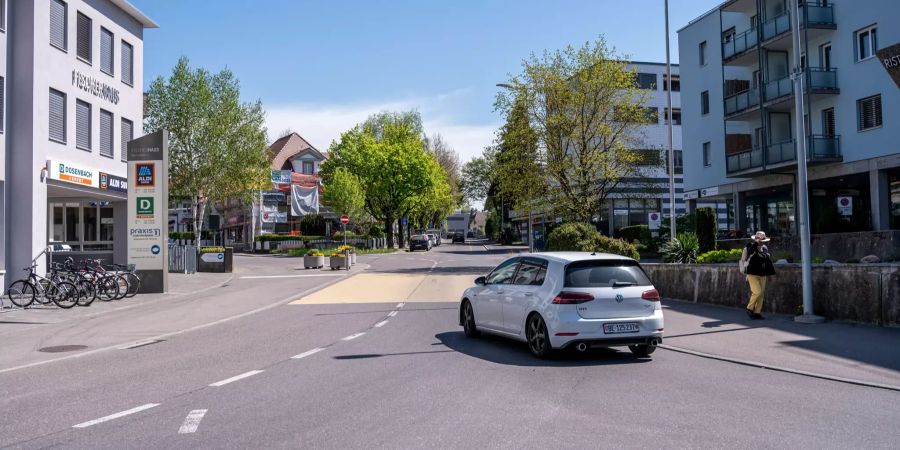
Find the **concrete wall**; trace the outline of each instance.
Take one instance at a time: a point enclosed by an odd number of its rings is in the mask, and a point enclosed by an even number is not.
[[[813,267],[814,312],[829,319],[887,326],[900,326],[900,265],[817,266]],[[663,297],[737,308],[745,308],[750,296],[749,287],[744,275],[739,272],[737,263],[718,265],[650,264],[642,265],[650,278]],[[800,265],[776,265],[776,276],[769,279],[763,312],[794,314],[802,302]]]
[[[889,230],[891,231],[869,232],[841,233],[813,235],[811,239],[812,243],[812,256],[844,262],[851,260],[857,260],[868,255],[876,255],[883,261],[900,261],[900,230]],[[799,258],[800,248],[799,239],[795,236],[774,237],[769,245],[771,253],[790,252],[795,258]],[[723,249],[742,248],[748,241],[744,239],[718,241],[718,248]]]

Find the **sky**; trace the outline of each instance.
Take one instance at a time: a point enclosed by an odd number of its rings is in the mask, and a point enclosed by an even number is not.
[[[665,61],[663,0],[316,0],[130,0],[161,27],[145,31],[144,70],[145,89],[157,76],[167,76],[180,56],[188,57],[192,66],[214,71],[228,67],[240,81],[243,100],[261,100],[267,113],[267,127],[272,141],[288,127],[306,138],[315,148],[325,151],[340,134],[378,111],[418,109],[428,134],[440,133],[465,162],[491,144],[502,117],[492,108],[498,86],[521,68],[521,61],[531,53],[582,45],[603,35],[617,53],[635,61]],[[671,59],[678,62],[677,29],[719,4],[721,0],[670,0]]]

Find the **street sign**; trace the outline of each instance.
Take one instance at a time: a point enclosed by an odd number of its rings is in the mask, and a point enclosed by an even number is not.
[[[659,230],[661,223],[661,214],[657,212],[648,213],[648,222],[650,230]]]
[[[880,49],[876,53],[883,65],[885,69],[900,89],[900,43]]]
[[[341,223],[345,225],[349,223],[349,217],[346,215],[342,215],[340,219]]]
[[[127,260],[129,264],[134,264],[141,281],[140,293],[163,293],[167,291],[168,260],[167,231],[168,179],[168,132],[160,131],[128,142],[127,147],[128,175],[126,181],[128,197],[128,211],[127,226],[129,230],[127,242]]]

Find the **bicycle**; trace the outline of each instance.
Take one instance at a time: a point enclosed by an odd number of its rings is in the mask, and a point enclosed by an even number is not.
[[[123,274],[113,271],[109,271],[104,268],[100,259],[96,259],[92,260],[86,260],[86,264],[88,262],[93,263],[89,266],[89,269],[106,278],[112,279],[117,284],[116,295],[111,299],[119,300],[125,297],[131,288],[131,285],[128,279]]]
[[[65,309],[73,308],[77,303],[78,299],[77,287],[73,283],[61,280],[56,272],[52,270],[50,278],[42,277],[35,272],[37,265],[33,264],[32,266],[22,269],[29,273],[24,279],[13,282],[8,289],[7,296],[14,305],[23,308],[30,306],[36,301],[43,304],[47,304],[51,301],[59,307]]]
[[[63,281],[67,281],[76,285],[77,289],[78,298],[77,302],[78,306],[90,306],[97,297],[97,289],[93,282],[84,276],[75,269],[71,258],[67,258],[65,264],[52,263],[52,265],[57,274]]]
[[[127,298],[132,298],[139,292],[141,284],[140,277],[137,276],[133,265],[113,264],[109,265],[111,273],[114,273],[125,278],[128,286],[126,293],[123,297]]]
[[[92,283],[95,289],[96,297],[104,301],[109,301],[122,298],[121,294],[122,292],[119,281],[115,276],[105,273],[101,270],[88,264],[89,261],[96,263],[94,260],[83,260],[77,271],[79,275]]]

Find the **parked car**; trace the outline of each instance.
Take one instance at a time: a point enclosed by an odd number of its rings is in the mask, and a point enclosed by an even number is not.
[[[452,234],[451,241],[453,243],[465,243],[465,237],[464,233],[460,232],[457,232]]]
[[[423,235],[428,239],[431,247],[433,247],[437,245],[435,242],[435,237],[433,234],[427,233]]]
[[[662,341],[664,324],[659,294],[637,261],[618,255],[577,252],[550,252],[515,256],[505,260],[486,276],[475,279],[475,285],[463,293],[459,309],[459,321],[467,337],[476,337],[482,332],[513,338],[527,343],[532,354],[541,358],[549,356],[554,350],[572,348],[580,352],[592,347],[611,347],[626,346],[638,357],[648,357]]]
[[[429,239],[424,235],[411,235],[409,242],[409,247],[410,251],[421,250],[427,251],[431,249],[431,245]]]
[[[428,230],[428,233],[432,235],[434,239],[434,245],[439,247],[442,243],[441,233],[439,229],[434,229],[432,230]]]
[[[470,238],[475,238],[475,232],[472,230],[471,230],[467,232],[467,237]]]

